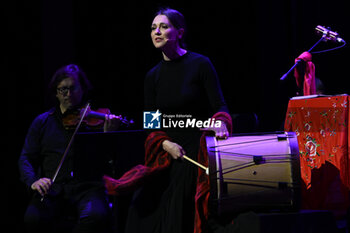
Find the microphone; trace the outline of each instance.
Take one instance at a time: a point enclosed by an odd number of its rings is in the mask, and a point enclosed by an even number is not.
[[[323,26],[318,25],[315,29],[318,34],[322,34],[325,39],[341,43],[345,43],[345,41],[341,38],[339,36],[337,32],[334,32],[329,29],[331,28],[327,28]]]
[[[339,46],[334,48],[320,51],[314,52],[312,53],[319,53],[326,52],[344,47],[346,44],[346,43],[343,39],[339,37],[338,33],[336,32],[331,31],[330,28],[327,28],[323,26],[318,25],[315,29],[318,34],[322,34],[322,38],[317,41],[308,51],[309,52],[311,52],[321,41],[325,41],[330,40],[336,42],[341,43],[343,44]],[[290,69],[290,70],[281,77],[280,80],[284,80],[295,67],[299,64],[301,60],[298,60]]]

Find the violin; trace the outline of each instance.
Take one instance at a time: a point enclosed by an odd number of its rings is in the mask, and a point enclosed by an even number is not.
[[[74,128],[74,131],[64,152],[58,166],[52,179],[52,184],[54,183],[56,178],[69,151],[74,140],[74,138],[83,122],[89,126],[100,126],[104,124],[104,120],[111,115],[109,109],[100,109],[97,111],[92,111],[88,102],[86,107],[80,110],[80,109],[71,113],[70,113],[63,117],[63,123],[66,128]],[[134,123],[133,120],[128,120],[125,118],[120,117],[122,116],[117,116],[113,115],[121,121],[121,123],[129,125]],[[41,201],[44,201],[45,197],[44,195],[41,199]]]
[[[128,127],[129,126],[135,122],[132,120],[127,120],[126,117],[118,116],[113,115],[115,114],[111,114],[110,110],[107,108],[100,108],[95,111],[91,110],[89,106],[82,121],[83,124],[91,128],[96,129],[103,127],[103,126],[105,119],[111,115],[120,120],[120,122]],[[81,119],[83,112],[85,108],[81,109],[78,109],[75,111],[64,116],[62,120],[63,124],[66,129],[74,129],[78,124]]]

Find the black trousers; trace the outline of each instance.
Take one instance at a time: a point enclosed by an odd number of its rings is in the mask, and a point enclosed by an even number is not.
[[[83,185],[79,184],[80,185],[61,185],[58,194],[46,196],[42,202],[40,195],[34,195],[29,204],[24,217],[24,222],[29,233],[36,232],[57,233],[66,232],[83,233],[98,232],[102,233],[111,231],[111,213],[105,192],[104,187],[98,187],[87,184]]]

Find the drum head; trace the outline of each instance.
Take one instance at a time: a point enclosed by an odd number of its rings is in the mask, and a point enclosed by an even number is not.
[[[267,133],[243,135],[234,135],[225,140],[218,140],[214,137],[207,137],[207,147],[209,158],[210,193],[210,211],[216,214],[231,213],[237,213],[248,210],[257,211],[298,209],[300,198],[300,171],[298,146],[296,134],[292,132],[284,132],[282,133]]]

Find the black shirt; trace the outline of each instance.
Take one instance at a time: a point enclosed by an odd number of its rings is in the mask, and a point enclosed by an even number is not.
[[[19,160],[19,168],[22,180],[29,186],[41,177],[51,178],[52,179],[59,163],[73,133],[73,130],[67,130],[62,123],[62,118],[64,117],[58,107],[50,110],[36,117],[29,128],[21,154]],[[73,150],[70,150],[54,183],[65,183],[73,181],[74,176],[73,165]],[[69,112],[64,113],[69,115]]]
[[[228,112],[228,110],[220,86],[216,71],[212,64],[208,58],[200,54],[188,51],[186,54],[176,59],[169,61],[162,60],[146,74],[144,86],[145,111],[155,111],[159,109],[162,114],[173,115],[189,115],[193,118],[201,120],[207,120],[217,112]],[[187,152],[192,151],[193,156],[196,156],[198,149],[200,133],[198,128],[162,128],[174,141],[183,146],[187,147]]]
[[[186,54],[174,60],[168,61],[163,60],[147,73],[144,86],[145,98],[145,110],[152,111],[159,109],[162,113],[173,114],[190,114],[194,117],[206,118],[210,117],[215,113],[220,111],[229,112],[222,94],[217,74],[212,64],[208,58],[202,55],[188,51]]]

